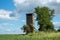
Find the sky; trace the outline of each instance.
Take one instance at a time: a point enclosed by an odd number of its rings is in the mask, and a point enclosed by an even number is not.
[[[0,0],[0,34],[20,34],[24,33],[22,29],[21,31],[21,27],[24,25],[26,25],[26,13],[30,13],[34,12],[34,8],[38,6],[42,7],[45,6],[49,7],[50,8],[55,10],[55,16],[54,16],[52,21],[55,27],[55,29],[59,29],[58,28],[60,25],[60,0]],[[37,24],[37,21],[35,20],[36,18],[34,15],[34,24],[35,28],[39,29],[37,28],[39,28]]]

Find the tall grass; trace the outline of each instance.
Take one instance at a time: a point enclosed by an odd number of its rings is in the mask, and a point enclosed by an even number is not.
[[[45,32],[40,32],[38,33],[31,33],[27,35],[18,35],[20,34],[16,35],[0,35],[0,40],[60,40],[60,33],[58,32],[59,33],[51,32],[53,33],[49,32],[51,33]]]

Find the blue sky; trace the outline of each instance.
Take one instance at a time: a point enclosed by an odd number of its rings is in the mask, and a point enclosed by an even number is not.
[[[50,8],[55,9],[55,16],[52,21],[55,27],[55,29],[59,28],[57,27],[60,26],[60,0],[0,0],[0,34],[16,34],[23,33],[23,31],[21,29],[22,26],[26,24],[26,13],[28,13],[33,12],[35,7],[38,6],[42,7],[40,6],[46,6]],[[34,19],[34,24],[37,29],[38,27],[36,19],[35,21],[35,16]]]

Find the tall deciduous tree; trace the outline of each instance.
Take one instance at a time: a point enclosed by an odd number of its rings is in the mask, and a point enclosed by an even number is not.
[[[37,14],[36,20],[38,21],[39,29],[37,30],[41,31],[52,30],[54,30],[54,26],[52,22],[51,21],[54,15],[54,10],[50,9],[47,7],[43,7],[39,8],[41,7],[36,7],[35,10],[36,16]]]

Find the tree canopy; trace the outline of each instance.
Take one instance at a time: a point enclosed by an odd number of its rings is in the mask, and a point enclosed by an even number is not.
[[[49,7],[36,7],[35,10],[36,16],[37,14],[36,20],[38,21],[39,29],[38,30],[40,31],[51,30],[49,29],[53,30],[54,28],[54,26],[52,22],[51,21],[54,15],[54,10],[52,9],[47,8]]]

